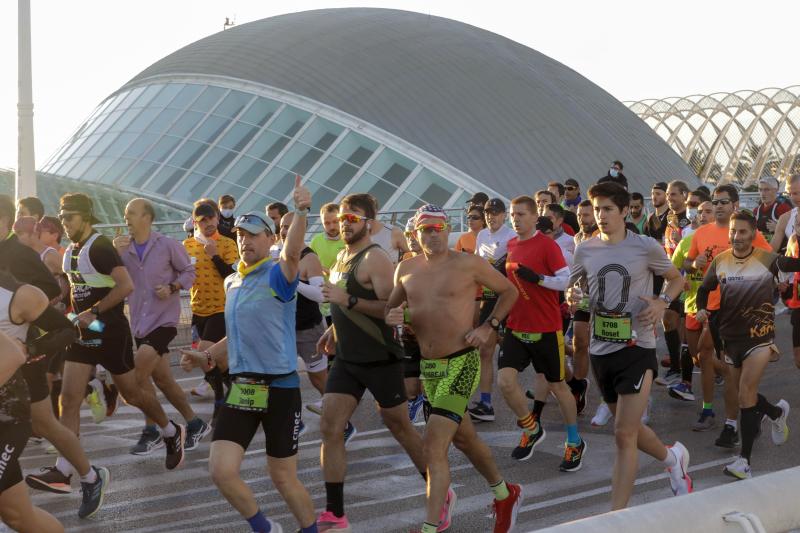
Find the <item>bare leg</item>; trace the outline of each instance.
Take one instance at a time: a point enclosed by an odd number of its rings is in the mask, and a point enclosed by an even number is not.
[[[453,438],[453,443],[456,448],[463,452],[477,470],[490,486],[498,483],[502,479],[489,447],[480,439],[470,418],[466,415],[462,420],[456,433]]]
[[[152,375],[153,381],[162,392],[166,398],[184,418],[188,422],[198,417],[191,407],[186,394],[176,381],[170,370],[169,363],[165,356],[161,356]]]
[[[308,377],[310,382],[315,389],[319,392],[321,396],[324,394],[324,390],[327,379],[327,370],[323,370],[319,372],[308,372]]]
[[[507,367],[498,370],[498,381],[499,387],[507,404],[518,419],[527,417],[529,413],[528,408],[527,401],[518,382],[518,376],[519,372],[513,368]],[[540,387],[536,386],[536,392],[540,392]]]
[[[565,424],[572,425],[577,423],[577,411],[575,398],[565,381],[559,381],[561,382],[549,383],[549,389],[553,391],[558,401]]]
[[[78,438],[76,434],[60,423],[54,416],[50,399],[45,399],[31,404],[31,413],[33,432],[38,435],[47,439],[56,449],[74,468],[80,476],[87,476],[90,471],[90,464]]]
[[[297,476],[297,455],[284,458],[278,458],[267,456],[267,462],[270,477],[274,485],[283,498],[290,510],[302,528],[309,527],[316,521],[313,503],[308,492]]]
[[[86,388],[92,373],[93,365],[78,363],[70,361],[66,361],[64,367],[64,372],[62,382],[62,393],[61,397],[62,405],[62,413],[59,422],[76,435],[79,435],[80,425],[80,407],[86,392]]]
[[[168,425],[169,420],[163,409],[154,395],[143,390],[138,386],[135,371],[130,371],[123,374],[113,375],[114,381],[121,395],[127,403],[139,409],[147,416],[155,422],[159,427],[163,428]]]
[[[481,362],[481,372],[478,390],[482,393],[491,393],[493,388],[494,355],[497,342],[497,334],[493,331],[489,336],[489,338],[486,343],[481,345],[479,350]]]
[[[320,430],[322,434],[321,457],[321,463],[325,482],[344,482],[346,467],[346,455],[344,441],[343,429],[358,405],[355,397],[348,394],[326,393],[323,397],[322,414],[320,418]]]
[[[33,505],[28,494],[27,487],[22,481],[0,493],[0,519],[13,530],[23,533],[63,533],[64,529],[61,523],[49,513]]]
[[[426,510],[426,522],[433,524],[438,524],[441,510],[445,502],[451,480],[448,456],[449,447],[459,427],[454,420],[438,415],[432,414],[428,421],[423,439],[424,457],[427,464],[428,480]]]
[[[379,408],[380,413],[386,426],[406,452],[420,472],[426,471],[426,464],[423,452],[423,441],[419,434],[414,428],[408,416],[407,408],[405,403],[391,408]]]
[[[576,379],[586,379],[589,371],[589,322],[573,322],[573,374]]]

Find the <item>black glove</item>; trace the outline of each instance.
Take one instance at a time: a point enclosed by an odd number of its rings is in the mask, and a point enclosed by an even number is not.
[[[537,273],[533,271],[527,267],[519,263],[517,271],[517,276],[522,279],[531,283],[537,284],[541,281],[542,277]]]
[[[554,231],[553,223],[551,219],[545,216],[539,216],[535,228],[538,230],[544,232],[550,232]]]

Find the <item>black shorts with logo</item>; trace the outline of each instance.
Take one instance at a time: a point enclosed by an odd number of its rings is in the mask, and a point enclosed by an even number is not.
[[[156,351],[158,355],[168,354],[170,351],[169,344],[177,335],[177,328],[173,327],[158,327],[143,337],[134,338],[137,348],[144,344],[151,346]]]
[[[132,338],[129,332],[125,332],[122,336],[102,338],[100,344],[96,346],[88,346],[77,341],[68,347],[65,357],[65,361],[91,365],[102,365],[111,375],[122,375],[134,369],[134,359]]]
[[[544,375],[548,382],[555,383],[565,380],[565,360],[564,337],[561,331],[545,333],[541,333],[538,341],[528,342],[520,339],[510,330],[506,330],[503,340],[503,349],[498,361],[498,369],[513,368],[519,372],[524,371],[528,365],[532,364],[536,372]]]
[[[31,423],[26,421],[22,422],[0,422],[0,493],[13,487],[22,481],[22,471],[19,463],[19,459],[32,433]]]
[[[657,375],[658,365],[655,349],[644,348],[637,346],[626,346],[620,350],[609,354],[600,355],[590,354],[591,364],[595,378],[604,401],[609,404],[616,403],[620,394],[639,394],[643,383],[646,371],[651,369],[652,373],[651,378]]]
[[[392,408],[407,401],[404,380],[404,362],[400,360],[363,364],[359,364],[343,361],[339,356],[334,361],[329,372],[325,389],[325,393],[333,393],[348,394],[354,396],[360,402],[365,390],[369,390],[381,408]]]
[[[193,315],[191,324],[196,327],[199,336],[201,340],[207,341],[215,343],[219,341],[226,336],[225,318],[224,313],[217,313],[207,316]]]
[[[408,338],[404,338],[403,341],[404,357],[403,361],[405,378],[420,378],[420,369],[421,351],[417,342]]]
[[[774,338],[759,338],[751,339],[747,339],[737,340],[732,341],[728,340],[723,340],[723,344],[725,352],[723,356],[723,361],[727,364],[734,366],[736,368],[741,368],[744,360],[756,350],[760,348],[774,347]]]
[[[245,411],[223,404],[217,417],[213,433],[212,441],[226,440],[237,443],[246,451],[260,424],[266,436],[266,455],[280,459],[297,455],[302,403],[299,388],[290,388],[270,387],[266,412]]]
[[[708,328],[711,335],[714,347],[716,351],[716,356],[721,359],[724,348],[724,345],[719,330],[719,314],[718,309],[714,311],[707,311],[708,315]]]
[[[685,309],[684,300],[679,298],[675,298],[677,299],[672,300],[668,307],[669,310],[673,311],[682,317],[685,317]]]
[[[49,366],[49,356],[39,360],[22,365],[22,374],[26,382],[30,399],[30,403],[35,403],[43,400],[49,398],[49,387],[46,374]]]

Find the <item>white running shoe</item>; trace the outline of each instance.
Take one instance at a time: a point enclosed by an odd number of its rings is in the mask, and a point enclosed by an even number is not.
[[[752,477],[751,468],[747,460],[739,455],[734,462],[729,464],[724,467],[723,472],[724,474],[740,480],[748,479]]]
[[[322,414],[322,399],[320,399],[320,400],[306,404],[306,409],[313,413],[321,416]]]
[[[210,387],[208,381],[202,380],[196,387],[192,388],[190,392],[191,396],[199,397],[204,398],[210,396]]]
[[[692,480],[688,473],[689,460],[690,456],[688,451],[682,443],[676,441],[672,446],[668,448],[668,453],[672,453],[675,457],[677,461],[676,466],[667,469],[669,476],[671,488],[675,496],[692,493],[693,489]]]
[[[608,405],[603,401],[598,407],[596,412],[594,416],[591,421],[591,425],[597,427],[601,427],[607,425],[613,416]]]
[[[790,409],[789,403],[786,400],[782,399],[776,405],[782,410],[782,414],[776,419],[772,421],[772,439],[774,444],[781,445],[785,443],[788,439],[789,433],[789,429],[787,424],[787,420]]]

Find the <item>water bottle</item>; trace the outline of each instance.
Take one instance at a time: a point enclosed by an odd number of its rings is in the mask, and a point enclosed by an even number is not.
[[[89,331],[90,330],[98,333],[102,333],[104,329],[104,323],[96,319],[88,326]],[[67,318],[71,321],[73,325],[78,326],[78,315],[73,312],[67,314]]]

